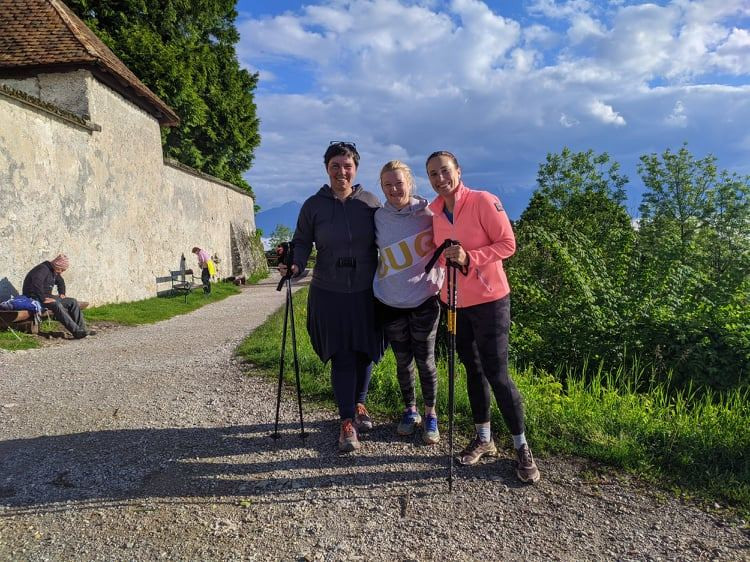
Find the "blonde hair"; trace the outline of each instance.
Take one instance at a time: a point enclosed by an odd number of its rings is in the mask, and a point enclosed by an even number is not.
[[[389,172],[402,171],[405,177],[407,185],[409,186],[410,191],[410,195],[414,193],[416,187],[414,178],[411,170],[408,165],[398,160],[392,160],[385,164],[380,171],[380,176],[381,186],[382,188],[382,178],[385,173]]]

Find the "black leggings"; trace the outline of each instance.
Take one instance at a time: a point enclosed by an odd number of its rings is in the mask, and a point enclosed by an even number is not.
[[[331,379],[334,394],[338,407],[341,419],[354,418],[356,402],[365,404],[371,376],[372,362],[366,354],[353,351],[339,351],[332,356]]]
[[[508,296],[498,300],[473,306],[457,309],[456,350],[467,371],[467,387],[473,416],[474,424],[490,422],[490,387],[493,392],[502,415],[512,434],[517,435],[524,432],[524,416],[521,396],[515,384],[508,374],[508,342],[510,322],[510,300]]]

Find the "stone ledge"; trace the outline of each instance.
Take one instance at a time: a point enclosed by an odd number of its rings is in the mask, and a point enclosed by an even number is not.
[[[96,132],[101,131],[101,126],[85,119],[73,113],[58,107],[26,93],[9,87],[0,83],[0,95],[16,101],[22,104],[43,112],[68,123],[84,129],[90,132]]]

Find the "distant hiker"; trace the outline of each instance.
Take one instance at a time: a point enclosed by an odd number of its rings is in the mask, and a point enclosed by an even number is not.
[[[331,381],[341,420],[338,447],[343,453],[360,449],[358,433],[372,429],[372,421],[365,406],[373,361],[379,361],[383,352],[382,332],[376,325],[372,282],[377,266],[373,215],[380,206],[378,198],[357,184],[353,185],[360,158],[354,143],[333,141],[325,152],[324,163],[330,182],[305,201],[300,211],[293,239],[294,249],[292,272],[297,275],[304,271],[314,242],[317,253],[308,299],[307,328],[313,348],[323,363],[331,360]],[[286,273],[286,266],[281,263],[278,268],[283,277]]]
[[[198,264],[201,269],[201,280],[203,284],[203,290],[205,294],[211,294],[211,285],[210,280],[211,276],[216,274],[215,266],[210,254],[206,251],[198,247],[192,247],[192,253],[196,254],[198,260]]]
[[[66,296],[66,285],[61,273],[67,270],[70,264],[68,257],[64,254],[60,254],[53,259],[42,262],[29,271],[24,280],[22,289],[23,295],[39,301],[45,309],[51,310],[55,319],[62,324],[77,340],[96,333],[86,329],[84,318],[76,299]],[[57,287],[58,295],[52,295],[53,286]]]
[[[374,293],[380,304],[380,314],[385,335],[395,356],[397,376],[405,406],[397,431],[398,435],[411,435],[422,424],[422,440],[428,444],[439,443],[438,421],[435,406],[437,387],[437,371],[435,361],[435,343],[440,314],[438,295],[444,276],[444,268],[435,268],[425,274],[425,266],[434,252],[432,217],[427,209],[428,201],[414,194],[415,183],[410,167],[396,159],[384,165],[380,174],[381,187],[386,198],[384,206],[375,212],[376,242],[380,253],[379,266],[373,282]],[[419,375],[424,405],[425,417],[421,417],[416,407],[415,384],[415,364]]]
[[[439,151],[430,155],[426,162],[428,179],[438,196],[429,206],[433,214],[434,242],[437,248],[447,239],[455,240],[459,244],[446,247],[441,258],[442,265],[449,259],[461,266],[458,278],[457,303],[456,351],[466,370],[468,393],[477,435],[459,455],[459,463],[473,465],[486,455],[496,456],[497,450],[492,440],[490,422],[490,387],[493,392],[502,415],[511,432],[517,455],[517,477],[524,482],[536,482],[540,475],[525,437],[522,398],[508,371],[508,344],[510,321],[510,288],[501,262],[515,253],[515,239],[509,219],[498,198],[489,192],[469,189],[461,181],[461,170],[455,156],[449,152]],[[445,284],[440,295],[443,302],[448,302]]]

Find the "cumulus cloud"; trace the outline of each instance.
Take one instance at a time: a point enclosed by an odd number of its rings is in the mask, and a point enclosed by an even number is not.
[[[578,44],[590,39],[600,39],[606,37],[606,31],[603,25],[598,21],[587,14],[576,14],[571,20],[571,24],[568,30],[567,34],[572,44]]]
[[[716,67],[732,74],[739,75],[750,73],[750,32],[746,29],[742,29],[734,28],[711,56],[711,61]]]
[[[589,105],[589,109],[591,114],[605,124],[612,124],[622,126],[626,124],[623,117],[613,110],[612,106],[605,104],[599,100],[593,100]]]
[[[262,142],[248,177],[263,206],[272,206],[290,199],[302,200],[326,180],[321,157],[330,139],[354,140],[363,151],[359,180],[376,191],[378,169],[386,161],[396,157],[412,165],[424,193],[431,193],[422,171],[426,154],[437,149],[451,149],[459,155],[467,182],[518,196],[518,204],[504,200],[513,217],[519,214],[533,185],[537,167],[547,153],[558,151],[564,146],[584,150],[590,148],[629,158],[634,169],[639,151],[659,151],[686,141],[721,157],[721,147],[739,160],[746,121],[750,120],[750,33],[747,27],[747,0],[675,0],[657,3],[536,0],[526,4],[525,12],[505,12],[502,3],[489,4],[479,0],[318,0],[274,16],[242,19],[237,24],[242,37],[238,52],[245,66],[262,73],[256,100],[261,121]],[[703,132],[695,141],[684,135],[693,130]]]

